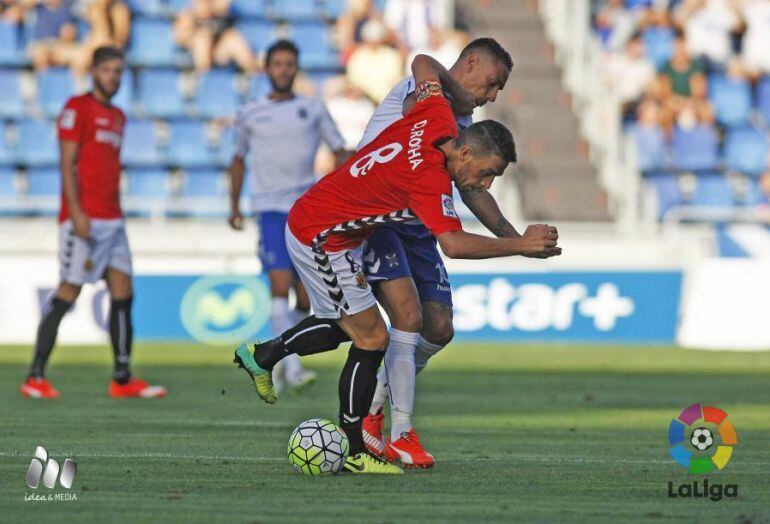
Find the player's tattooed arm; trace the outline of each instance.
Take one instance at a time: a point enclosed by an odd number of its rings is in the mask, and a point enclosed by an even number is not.
[[[521,236],[504,216],[497,203],[490,193],[485,188],[471,188],[459,192],[464,203],[485,227],[497,237],[519,237]]]

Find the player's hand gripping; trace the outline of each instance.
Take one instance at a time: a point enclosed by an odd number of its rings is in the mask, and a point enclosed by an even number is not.
[[[81,211],[76,211],[71,213],[71,217],[73,225],[75,235],[83,239],[89,239],[90,235],[90,221],[87,215]]]
[[[562,251],[560,247],[557,247],[558,239],[558,232],[556,227],[545,224],[535,224],[527,227],[521,238],[523,241],[523,255],[530,258],[538,258],[542,259],[560,255]]]
[[[239,231],[243,230],[243,217],[239,209],[235,209],[231,211],[231,213],[228,222],[231,228],[235,230]]]

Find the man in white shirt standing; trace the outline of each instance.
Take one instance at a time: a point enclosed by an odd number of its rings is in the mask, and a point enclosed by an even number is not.
[[[288,254],[284,233],[288,213],[294,203],[316,180],[313,170],[313,163],[322,138],[339,159],[344,151],[344,141],[322,100],[295,94],[292,87],[298,71],[299,49],[289,40],[279,40],[268,49],[265,60],[265,70],[272,86],[271,94],[246,104],[239,113],[236,123],[236,149],[229,169],[231,210],[229,225],[236,230],[243,230],[243,218],[239,203],[244,177],[246,156],[250,157],[248,185],[251,199],[251,210],[255,213],[259,236],[258,254],[270,282],[272,299],[270,321],[272,331],[277,334],[282,333],[306,316],[310,307],[308,296],[297,276]],[[284,367],[274,370],[276,387],[285,382],[289,387],[299,388],[315,380],[315,373],[302,368],[298,356],[283,359]],[[294,310],[289,310],[289,291],[294,288],[296,303]]]

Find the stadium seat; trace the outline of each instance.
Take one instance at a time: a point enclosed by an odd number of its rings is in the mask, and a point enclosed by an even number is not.
[[[235,135],[233,127],[227,127],[222,131],[216,151],[216,158],[215,158],[217,165],[224,167],[229,165],[232,159],[235,149]]]
[[[751,89],[749,83],[744,79],[735,79],[720,75],[712,75],[709,82],[709,98],[715,109],[717,121],[725,126],[732,127],[743,125],[747,121],[751,108]]]
[[[327,26],[322,23],[303,23],[291,26],[290,33],[290,37],[295,41],[301,52],[300,59],[301,66],[306,69],[321,68],[330,68],[339,66],[339,57],[332,43]]]
[[[137,65],[151,66],[155,67],[172,66],[176,64],[178,60],[171,23],[163,20],[153,19],[138,19],[132,25],[132,34],[130,47],[128,55],[131,62]]]
[[[745,181],[745,188],[741,195],[739,195],[739,200],[741,204],[748,206],[754,206],[762,204],[769,204],[768,196],[761,191],[760,187],[759,180],[755,178],[747,178]]]
[[[166,197],[169,193],[169,178],[167,172],[161,169],[136,169],[127,172],[127,196],[155,197]]]
[[[184,178],[184,182],[182,186],[181,195],[188,197],[219,197],[227,194],[227,185],[224,177],[221,171],[210,169],[198,169],[186,171]]]
[[[198,114],[211,118],[231,116],[237,114],[239,103],[238,95],[235,90],[235,75],[233,71],[226,69],[209,71],[200,78],[195,99],[195,103]]]
[[[330,19],[337,19],[346,12],[348,7],[347,0],[324,0],[323,5],[323,13],[325,18]]]
[[[16,70],[0,70],[0,93],[3,93],[0,97],[0,118],[7,117],[16,118],[21,117],[24,113],[24,101],[21,94],[21,86],[20,82],[21,78],[20,72]]]
[[[162,164],[164,159],[159,147],[157,137],[154,128],[154,124],[148,120],[129,120],[126,125],[124,132],[121,159],[125,165],[134,166],[156,166]]]
[[[727,178],[721,173],[706,173],[698,175],[694,193],[691,200],[692,205],[709,206],[731,207],[735,205],[735,200],[732,189]]]
[[[237,17],[254,18],[265,18],[267,14],[266,0],[233,0],[230,7],[232,14]]]
[[[644,30],[642,35],[645,51],[648,58],[654,65],[658,71],[662,68],[672,55],[674,40],[674,31],[669,27],[658,27],[654,26]]]
[[[644,178],[654,188],[658,203],[658,218],[662,219],[671,208],[682,204],[682,196],[677,177],[671,174],[658,172]]]
[[[179,72],[172,70],[156,70],[148,69],[140,74],[138,84],[140,105],[144,111],[151,115],[161,117],[177,117],[185,114],[185,103],[180,88],[181,77]]]
[[[293,0],[289,1],[282,1],[274,2],[269,12],[271,16],[281,20],[293,21],[306,20],[314,20],[320,18],[323,12],[317,0]]]
[[[236,27],[248,42],[253,51],[257,53],[263,53],[272,42],[276,40],[276,36],[275,27],[272,23],[264,21],[242,21],[236,24]]]
[[[770,76],[764,76],[759,82],[757,88],[757,107],[759,112],[763,117],[766,125],[770,126]]]
[[[75,92],[75,81],[68,69],[62,68],[52,68],[38,74],[38,102],[46,115],[51,116],[57,116],[61,111],[66,102]]]
[[[47,120],[24,120],[20,122],[18,129],[18,136],[17,157],[22,163],[35,166],[52,165],[58,163],[58,149],[57,140],[55,134],[55,124]]]
[[[4,121],[0,120],[0,165],[7,165],[15,163],[15,154],[13,149],[7,138],[7,127]]]
[[[697,125],[690,129],[685,129],[678,126],[675,128],[672,145],[672,150],[674,166],[678,169],[692,171],[715,169],[718,164],[718,146],[719,138],[716,130],[713,126]]]
[[[13,168],[0,166],[0,197],[17,196],[17,190],[15,182],[15,171]]]
[[[4,21],[0,21],[0,65],[5,66],[21,66],[26,62],[21,41],[21,36],[18,29],[15,25],[8,23]]]
[[[27,172],[27,194],[33,196],[54,196],[60,194],[61,179],[60,174],[58,169],[53,167],[47,168],[30,168]]]
[[[637,161],[639,170],[644,172],[663,168],[666,163],[666,155],[664,134],[661,128],[657,127],[652,128],[635,125],[631,128],[630,132],[636,146]]]
[[[121,85],[119,90],[113,99],[113,103],[127,114],[129,114],[133,111],[134,99],[134,75],[130,69],[126,69],[121,80]]]
[[[268,95],[271,90],[271,85],[268,77],[264,74],[258,74],[251,77],[249,92],[249,100],[256,100]]]
[[[178,13],[180,10],[185,9],[190,7],[193,0],[168,0],[168,6],[173,13]]]
[[[167,9],[163,1],[164,0],[128,0],[127,2],[133,14],[141,15],[147,17],[159,17],[165,13]]]
[[[171,164],[185,167],[206,166],[211,164],[213,160],[212,153],[206,134],[204,123],[199,121],[178,121],[171,124],[171,139],[168,152],[168,159]]]
[[[767,134],[759,130],[751,128],[730,129],[725,140],[725,159],[729,169],[745,174],[754,175],[759,175],[768,169],[769,138]]]

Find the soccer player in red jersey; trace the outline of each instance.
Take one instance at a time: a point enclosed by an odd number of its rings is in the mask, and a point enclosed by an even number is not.
[[[113,379],[107,388],[111,397],[161,397],[167,394],[163,386],[154,386],[132,376],[129,365],[132,343],[131,307],[133,294],[131,257],[119,200],[120,164],[119,158],[125,120],[124,112],[110,103],[119,88],[124,66],[123,52],[114,47],[101,47],[94,50],[92,70],[93,87],[91,92],[71,98],[66,104],[58,120],[62,182],[62,197],[59,217],[60,231],[60,283],[39,324],[33,363],[27,380],[19,388],[24,396],[35,398],[57,398],[59,393],[44,376],[45,367],[54,346],[60,322],[77,298],[83,285],[105,278],[111,299],[109,330],[115,361]]]
[[[402,473],[401,469],[380,459],[365,449],[361,425],[371,403],[377,379],[376,375],[388,344],[388,332],[372,291],[362,271],[362,242],[378,224],[419,218],[437,239],[443,253],[451,258],[482,259],[516,255],[547,257],[561,255],[556,228],[544,225],[532,227],[520,238],[493,238],[464,232],[453,205],[452,182],[460,188],[489,188],[495,177],[501,176],[509,163],[517,161],[512,134],[502,125],[489,120],[473,124],[459,134],[452,110],[432,69],[415,71],[417,103],[405,117],[391,125],[338,169],[310,189],[296,202],[289,215],[286,233],[287,245],[295,267],[309,294],[315,314],[271,341],[256,345],[252,354],[247,343],[236,348],[235,361],[248,372],[260,396],[269,404],[277,401],[269,375],[273,366],[288,354],[305,355],[333,349],[345,341],[353,341],[339,381],[340,425],[349,438],[350,450],[344,469],[356,473]]]

